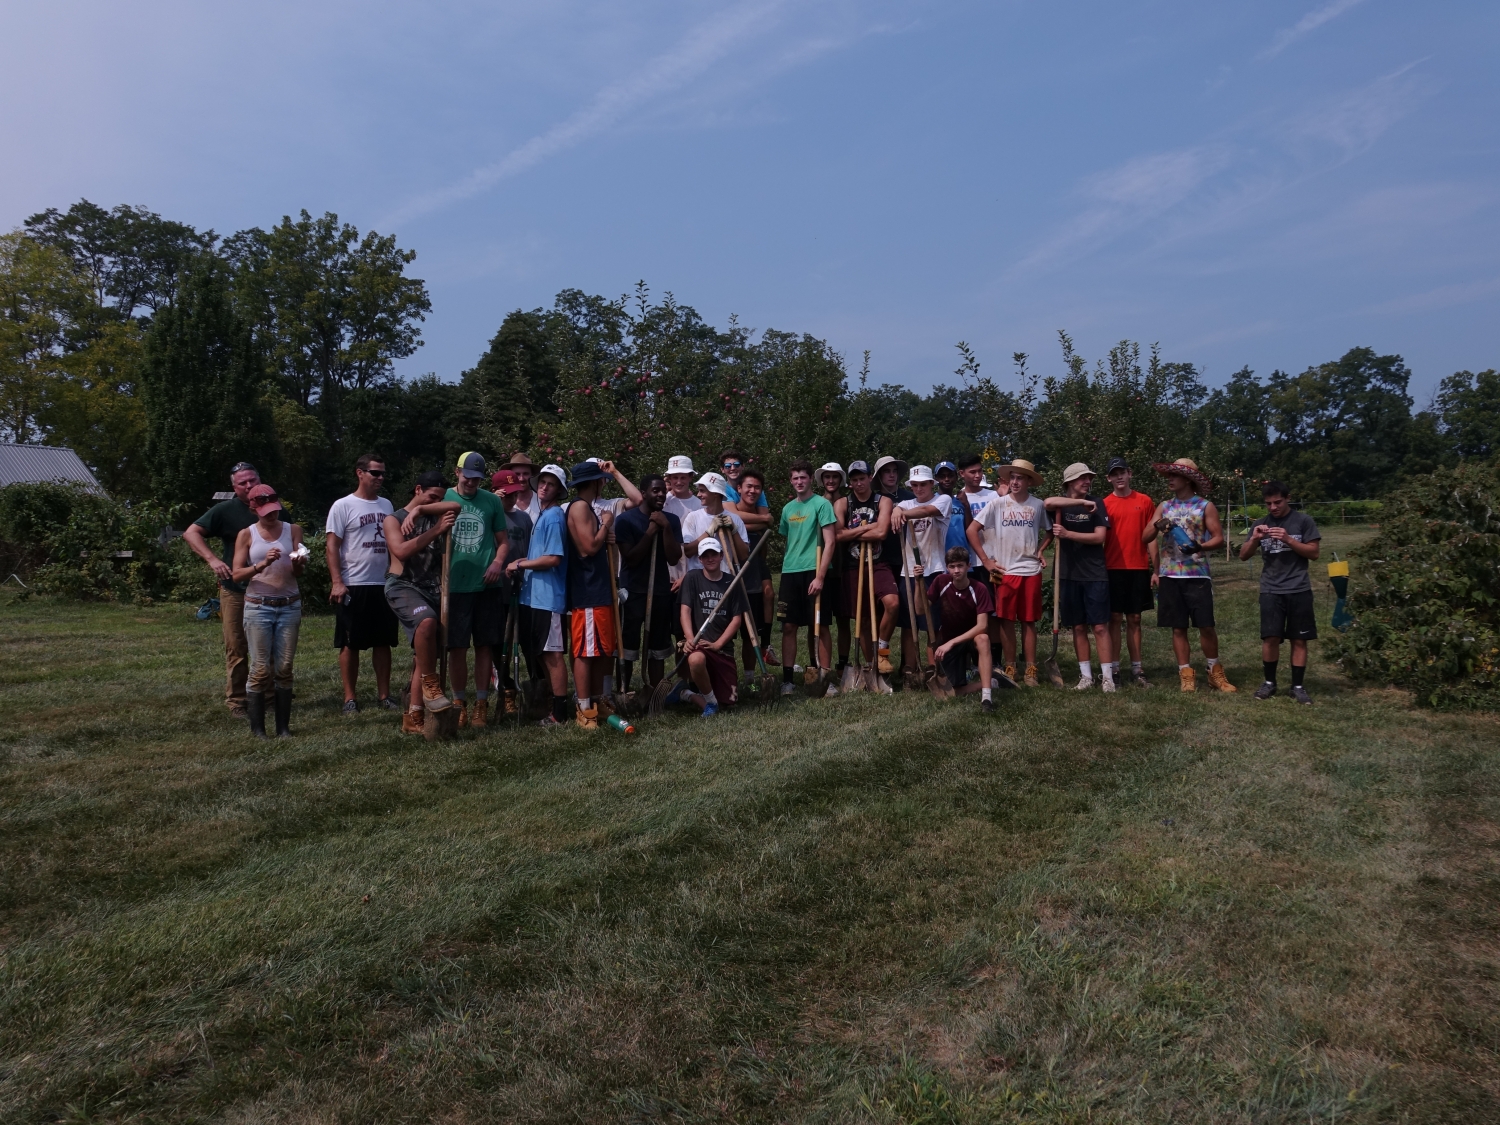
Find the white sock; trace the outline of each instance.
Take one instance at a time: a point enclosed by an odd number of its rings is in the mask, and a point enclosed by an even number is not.
[[[589,710],[591,706],[591,701],[589,697],[583,697],[579,696],[577,701],[579,710]]]
[[[981,699],[984,701],[992,701],[992,688],[986,687],[981,690]]]
[[[1179,664],[1179,671],[1191,669],[1191,664]]]
[[[1211,671],[1219,662],[1218,658],[1208,658],[1206,662],[1207,668]]]
[[[717,705],[718,701],[714,692],[712,690],[703,696],[706,704],[711,705]]]
[[[1103,664],[1101,670],[1104,684],[1107,686],[1114,686],[1117,669],[1113,664]]]
[[[889,642],[884,641],[880,641],[878,644],[878,649],[888,651],[890,647]]]
[[[1080,674],[1080,679],[1090,681],[1093,679],[1091,663],[1086,661],[1079,662]]]

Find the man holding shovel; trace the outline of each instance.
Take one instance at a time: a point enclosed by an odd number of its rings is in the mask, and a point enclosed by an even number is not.
[[[470,451],[459,456],[457,484],[443,498],[459,507],[452,535],[452,555],[449,571],[449,610],[447,644],[452,685],[459,709],[458,726],[482,729],[487,723],[488,695],[495,649],[502,646],[505,602],[501,582],[509,550],[504,504],[496,494],[479,488],[488,475],[483,455]],[[475,705],[471,713],[464,698],[468,679],[467,655],[471,643],[475,654]]]
[[[821,600],[820,631],[832,637],[835,623],[837,627],[837,662],[834,667],[835,679],[841,677],[848,663],[851,637],[850,619],[847,615],[847,598],[843,590],[844,569],[840,560],[834,559],[827,570]],[[814,487],[821,489],[821,494],[836,513],[847,482],[846,471],[836,462],[826,462],[815,472]],[[838,688],[830,685],[827,695],[837,695]]]
[[[937,573],[939,561],[945,559],[948,527],[957,506],[951,497],[937,491],[937,482],[930,468],[924,465],[916,465],[910,470],[906,482],[913,498],[898,501],[892,513],[892,526],[902,530],[902,600],[903,624],[910,633],[925,625],[931,633],[932,621],[923,621],[918,606],[912,604],[906,590],[925,584],[924,577]],[[914,637],[910,653],[903,644],[904,668],[919,671],[923,662],[917,650],[918,643]]]
[[[829,599],[818,600],[825,590],[826,577],[835,559],[835,529],[838,519],[826,496],[813,494],[812,462],[799,458],[790,466],[790,483],[794,496],[782,509],[779,531],[785,542],[785,548],[777,610],[783,634],[782,695],[792,695],[799,628],[814,629],[818,604],[823,608],[821,635],[808,643],[812,664],[822,674],[831,670],[832,644],[826,626],[833,613]]]
[[[998,624],[991,629],[992,642],[997,636],[1004,655],[1006,676],[1015,681],[1017,655],[1016,624],[1021,627],[1021,653],[1025,661],[1024,686],[1038,687],[1036,659],[1037,624],[1042,614],[1043,552],[1052,541],[1051,524],[1044,502],[1030,495],[1030,489],[1043,483],[1032,462],[1017,458],[998,469],[998,478],[1008,481],[1006,494],[985,505],[967,529],[972,558],[978,559],[992,586]]]
[[[836,539],[845,556],[843,583],[847,601],[846,610],[852,618],[872,616],[871,601],[878,605],[879,621],[870,623],[860,634],[864,658],[877,667],[890,667],[889,640],[895,628],[900,603],[890,559],[882,557],[882,549],[889,533],[893,500],[873,490],[873,479],[866,461],[854,461],[848,468],[849,493],[834,507],[842,526],[836,533]],[[862,564],[867,568],[866,580],[874,589],[864,589],[862,606],[859,573]],[[878,641],[878,648],[864,646],[871,639]],[[864,551],[868,552],[871,561],[864,563]],[[876,652],[881,663],[876,666]]]
[[[774,527],[766,502],[763,472],[752,465],[743,467],[736,485],[740,494],[739,500],[730,499],[725,508],[739,515],[747,530],[751,555],[746,565],[751,571],[744,577],[743,588],[749,610],[746,627],[742,632],[742,658],[745,672],[754,671],[753,638],[758,636],[764,643],[763,659],[766,664],[775,665],[778,661],[771,634],[770,610],[774,607],[775,594],[764,556],[755,554],[755,547]],[[754,623],[753,632],[748,626]]]
[[[566,473],[559,465],[544,465],[535,479],[540,511],[533,528],[526,557],[510,563],[509,572],[513,581],[522,581],[520,634],[524,656],[540,664],[551,693],[550,713],[540,721],[543,727],[554,727],[567,722],[567,669],[565,661],[568,639],[566,621],[567,527],[562,503],[567,494]]]
[[[652,688],[662,679],[665,661],[674,655],[672,620],[675,615],[675,600],[671,590],[671,568],[682,559],[682,526],[677,516],[663,510],[668,492],[662,474],[648,474],[638,484],[643,501],[615,520],[615,541],[621,552],[626,598],[623,619],[621,691],[630,692],[634,663],[641,658],[642,647],[646,650],[645,683]]]
[[[455,525],[459,505],[443,501],[446,485],[442,474],[434,469],[419,475],[410,504],[384,518],[384,537],[388,554],[388,571],[384,584],[385,599],[405,632],[415,657],[408,701],[401,728],[404,734],[423,734],[428,711],[436,713],[452,706],[442,689],[438,672],[441,580],[443,563],[443,537]]]

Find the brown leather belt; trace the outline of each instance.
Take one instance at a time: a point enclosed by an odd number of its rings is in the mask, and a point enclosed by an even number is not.
[[[284,607],[301,601],[301,595],[268,597],[250,595],[246,594],[244,599],[246,603],[271,607]]]

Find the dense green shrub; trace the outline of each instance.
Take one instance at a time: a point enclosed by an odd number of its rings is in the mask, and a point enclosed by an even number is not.
[[[1466,464],[1411,479],[1384,505],[1380,534],[1357,554],[1348,605],[1357,622],[1329,645],[1332,654],[1353,678],[1411,688],[1423,705],[1453,705],[1487,709],[1500,707],[1500,473],[1495,465]]]

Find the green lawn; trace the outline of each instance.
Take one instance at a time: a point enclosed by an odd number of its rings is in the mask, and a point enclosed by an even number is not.
[[[1496,987],[1500,789],[1494,718],[1417,711],[1396,691],[1356,691],[1314,654],[1311,709],[1249,698],[1259,674],[1252,569],[1221,563],[1220,610],[1235,698],[1176,692],[1166,638],[1147,630],[1153,691],[1080,697],[1047,689],[1010,694],[988,719],[972,699],[939,705],[924,694],[809,701],[705,722],[676,716],[643,725],[641,735],[505,729],[431,749],[371,711],[342,721],[328,619],[303,630],[293,742],[253,743],[219,704],[218,632],[182,607],[88,607],[33,600],[0,606],[0,1121],[441,1121],[1453,1121],[1500,1121]]]

